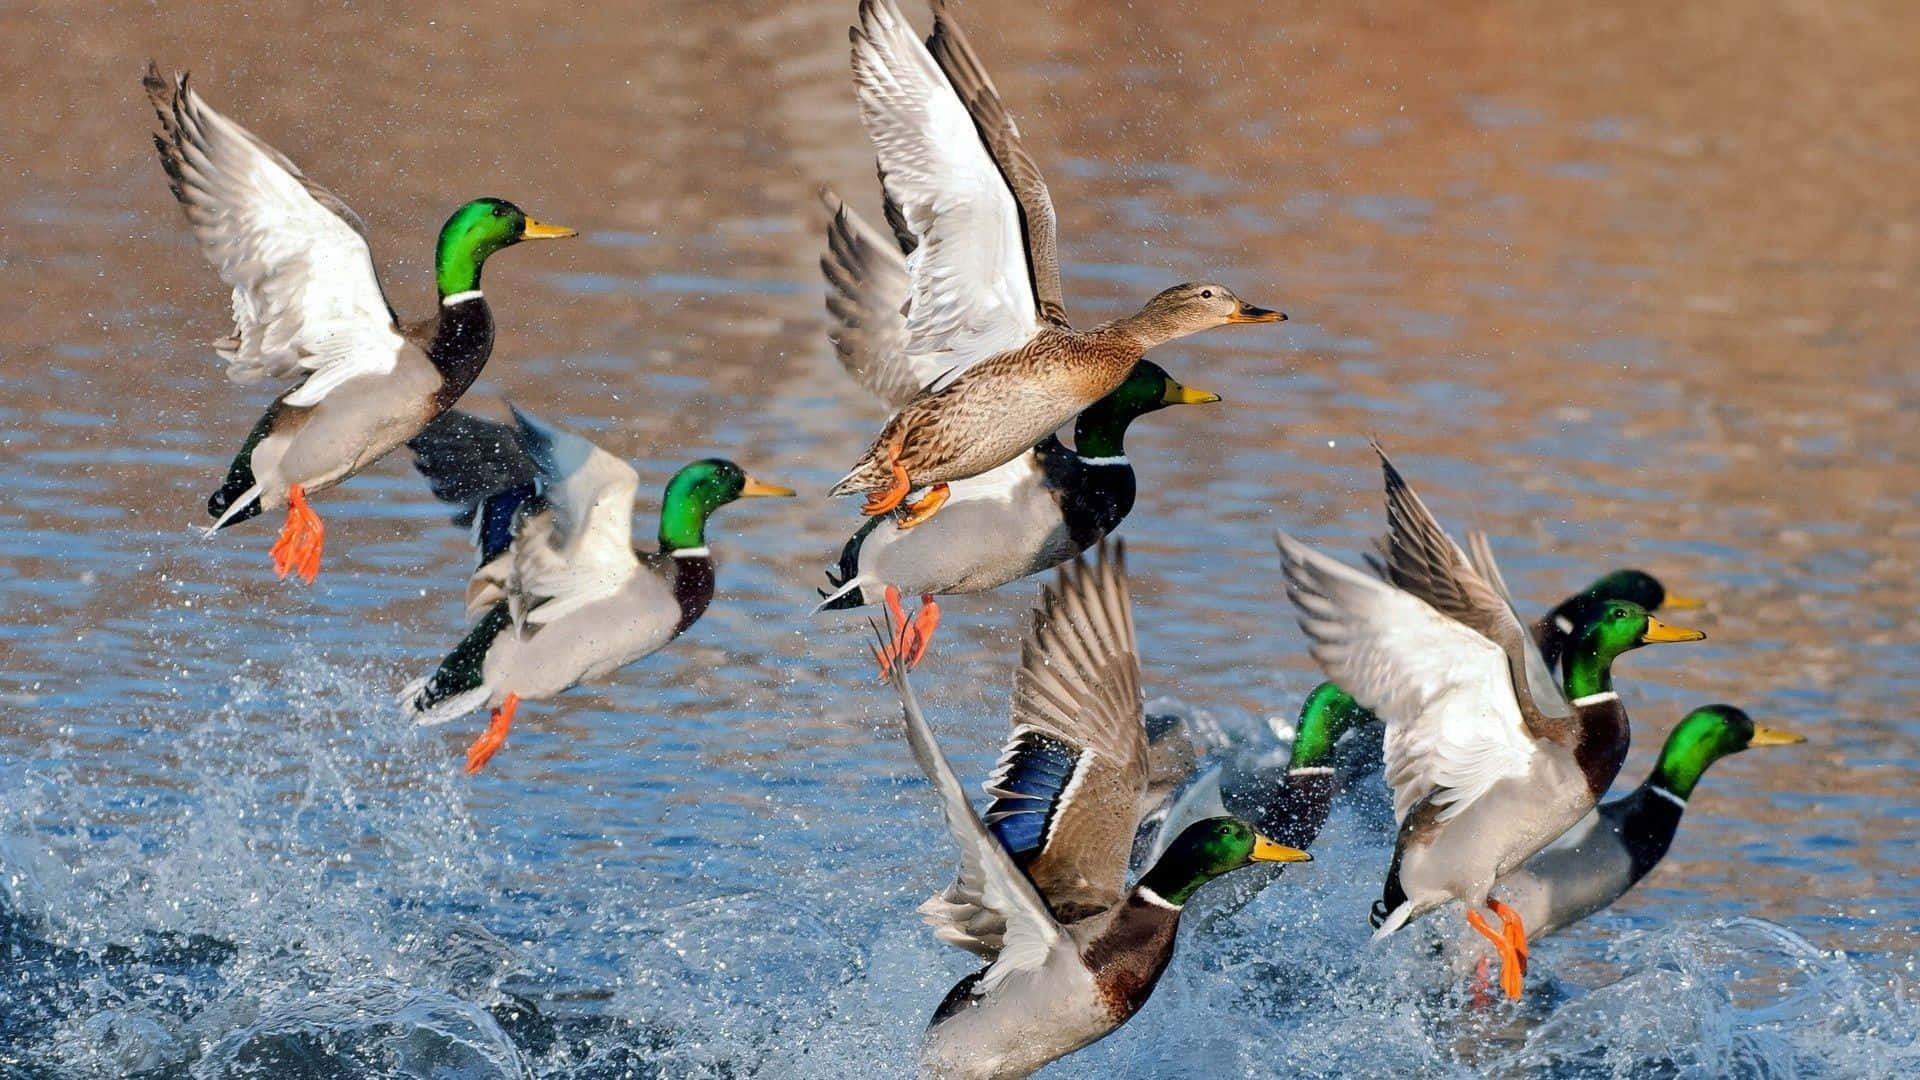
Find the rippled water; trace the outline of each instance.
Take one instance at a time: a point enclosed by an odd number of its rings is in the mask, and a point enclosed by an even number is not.
[[[599,437],[658,484],[683,460],[718,452],[815,496],[859,453],[883,415],[838,373],[822,334],[814,181],[871,199],[869,161],[844,72],[848,3],[659,5],[530,19],[499,4],[431,4],[415,12],[123,6],[13,11],[1,60],[18,124],[0,184],[1,273],[12,312],[0,330],[0,814],[0,1071],[8,1075],[894,1076],[938,997],[971,963],[930,940],[911,908],[951,872],[947,844],[851,621],[804,617],[821,568],[856,522],[852,506],[815,497],[723,510],[714,527],[720,598],[687,637],[604,684],[523,709],[509,748],[476,780],[457,772],[475,721],[428,731],[403,724],[390,696],[458,639],[467,549],[399,459],[326,494],[328,565],[311,591],[272,581],[263,524],[205,543],[187,529],[268,391],[227,386],[203,343],[224,332],[224,297],[165,193],[136,79],[148,56],[193,70],[201,90],[363,211],[402,313],[428,309],[430,232],[460,198],[499,193],[586,236],[506,253],[487,272],[501,343],[471,404],[510,399]],[[1352,554],[1380,522],[1366,435],[1381,437],[1448,524],[1490,530],[1514,588],[1540,606],[1612,565],[1639,564],[1707,602],[1704,645],[1636,654],[1620,670],[1641,734],[1624,776],[1637,782],[1666,728],[1693,704],[1725,699],[1812,741],[1729,759],[1708,775],[1666,865],[1619,907],[1535,949],[1533,991],[1520,1008],[1474,1012],[1418,937],[1362,947],[1389,839],[1376,812],[1343,802],[1305,866],[1231,916],[1192,920],[1168,978],[1134,1023],[1047,1074],[1912,1075],[1920,1066],[1912,955],[1920,937],[1916,602],[1920,210],[1910,7],[1639,3],[1583,15],[1515,0],[1416,13],[1385,6],[1019,4],[974,0],[962,12],[1055,189],[1077,321],[1115,316],[1167,282],[1206,274],[1294,316],[1285,326],[1202,334],[1155,357],[1226,403],[1149,417],[1131,436],[1144,488],[1128,534],[1152,696],[1251,734],[1316,681],[1279,592],[1274,526]],[[1000,734],[1022,586],[956,601],[920,685],[963,773],[982,776]]]

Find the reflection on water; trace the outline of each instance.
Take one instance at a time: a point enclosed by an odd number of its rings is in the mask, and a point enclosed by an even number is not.
[[[397,308],[427,311],[431,229],[464,197],[496,193],[582,229],[588,242],[488,270],[501,344],[473,403],[509,398],[599,438],[659,484],[686,458],[719,452],[817,494],[858,454],[882,416],[836,369],[821,331],[814,182],[871,198],[870,164],[844,72],[848,1],[641,6],[529,19],[499,3],[303,10],[296,24],[240,6],[17,11],[1,63],[22,107],[0,204],[9,317],[0,337],[0,841],[0,1063],[38,1075],[304,1075],[456,1069],[467,1075],[888,1075],[966,959],[931,942],[910,909],[950,872],[932,807],[863,658],[858,621],[803,617],[854,510],[813,497],[716,524],[720,598],[690,635],[611,682],[523,712],[511,755],[474,783],[456,773],[467,731],[403,726],[390,695],[459,633],[464,540],[397,459],[328,494],[329,566],[314,590],[281,588],[267,573],[265,524],[203,542],[187,528],[267,392],[228,386],[204,344],[225,331],[223,291],[194,250],[153,159],[137,77],[148,55],[192,70],[208,100],[253,126],[366,215]],[[1914,1072],[1917,828],[1916,498],[1920,255],[1911,52],[1920,16],[1904,5],[1640,4],[1587,13],[1509,2],[1412,10],[1221,2],[1204,7],[971,1],[964,16],[1054,185],[1075,319],[1114,317],[1169,280],[1213,276],[1294,316],[1283,328],[1189,338],[1155,358],[1227,404],[1131,435],[1143,493],[1127,529],[1152,687],[1245,732],[1293,711],[1314,674],[1279,596],[1271,529],[1354,553],[1379,525],[1377,482],[1363,438],[1381,436],[1448,525],[1487,528],[1520,595],[1542,603],[1607,566],[1638,563],[1707,601],[1707,643],[1621,669],[1641,733],[1629,778],[1689,706],[1726,699],[1813,742],[1724,762],[1704,784],[1667,864],[1618,909],[1535,950],[1539,987],[1518,1013],[1470,1019],[1415,937],[1364,950],[1365,914],[1389,845],[1375,817],[1343,805],[1307,867],[1190,940],[1142,1017],[1053,1073],[1063,1076],[1506,1070],[1528,1074]],[[981,773],[1002,729],[1015,620],[1035,590],[958,600],[922,685],[963,771]]]

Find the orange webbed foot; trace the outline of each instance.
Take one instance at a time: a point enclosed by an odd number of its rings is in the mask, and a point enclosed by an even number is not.
[[[509,692],[500,707],[491,712],[489,728],[471,744],[467,753],[465,770],[469,775],[476,774],[483,769],[492,756],[504,746],[514,713],[520,700],[516,693]]]
[[[890,614],[889,624],[895,628],[891,641],[883,647],[876,647],[873,651],[879,665],[881,682],[887,681],[893,661],[898,656],[910,671],[924,658],[940,619],[940,610],[933,596],[922,595],[920,608],[910,621],[905,614],[897,587],[889,585],[884,592],[884,602]]]
[[[1466,920],[1474,929],[1488,939],[1499,954],[1500,964],[1500,985],[1503,992],[1510,1000],[1518,1001],[1522,997],[1525,961],[1524,956],[1517,952],[1510,935],[1509,926],[1519,926],[1516,914],[1514,923],[1508,924],[1506,915],[1501,915],[1503,924],[1500,931],[1495,931],[1477,909],[1466,912]],[[1525,941],[1523,929],[1519,940]]]
[[[928,520],[943,507],[950,495],[950,488],[946,481],[934,484],[923,497],[912,505],[905,507],[905,513],[898,524],[899,529],[904,532],[917,526]]]
[[[297,574],[303,582],[310,585],[317,578],[325,535],[324,524],[308,503],[302,485],[294,484],[289,487],[287,520],[270,552],[277,576],[284,580],[290,572]]]
[[[863,515],[872,517],[891,512],[911,492],[911,482],[907,469],[898,461],[902,443],[897,439],[887,447],[887,462],[893,478],[888,486],[871,494],[862,509]]]
[[[1523,921],[1517,910],[1496,899],[1489,897],[1486,904],[1502,921],[1502,933],[1517,958],[1520,976],[1525,977],[1529,961],[1529,948]]]

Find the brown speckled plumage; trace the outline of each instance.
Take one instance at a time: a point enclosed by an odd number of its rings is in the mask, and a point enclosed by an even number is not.
[[[927,498],[905,509],[902,530],[930,518],[946,499],[940,484],[973,477],[1013,460],[1121,384],[1147,350],[1165,341],[1229,322],[1274,322],[1285,316],[1242,303],[1221,285],[1185,284],[1161,292],[1136,314],[1087,331],[1072,329],[1061,293],[1054,210],[1046,184],[988,73],[943,0],[932,0],[935,27],[924,47],[891,0],[862,0],[851,38],[855,93],[879,160],[890,220],[910,258],[902,366],[920,374],[922,391],[903,406],[831,495],[869,494],[868,515],[890,512],[914,489],[935,488]]]
[[[914,397],[888,422],[853,472],[832,492],[837,495],[884,490],[892,481],[886,450],[898,440],[900,461],[916,487],[978,475],[1018,456],[1123,382],[1144,351],[1126,336],[1100,331],[1086,333],[1045,329],[1024,347],[991,357],[960,375],[948,388]]]
[[[1193,332],[1230,323],[1279,321],[1283,316],[1247,305],[1221,285],[1188,282],[1157,294],[1136,314],[1083,332],[1044,325],[1025,345],[980,360],[942,388],[925,390],[901,407],[855,466],[829,493],[835,496],[886,491],[894,484],[893,461],[905,469],[912,489],[974,476],[1011,461],[1119,386],[1150,348]]]

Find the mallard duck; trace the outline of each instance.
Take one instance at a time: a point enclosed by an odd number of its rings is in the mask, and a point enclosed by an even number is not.
[[[524,240],[574,236],[575,230],[534,221],[510,201],[479,198],[457,209],[441,230],[435,257],[440,307],[431,319],[401,327],[379,283],[362,219],[333,193],[306,178],[288,158],[199,99],[183,73],[168,83],[151,63],[143,81],[162,128],[154,139],[170,183],[207,258],[233,291],[234,332],[214,345],[234,382],[297,378],[254,425],[207,508],[215,521],[208,534],[285,505],[289,516],[271,553],[278,576],[315,580],[324,544],[324,527],[306,497],[346,480],[416,434],[464,393],[490,357],[493,318],[479,286],[482,267],[489,255]]]
[[[1344,566],[1281,532],[1278,536],[1288,588],[1315,659],[1331,679],[1386,722],[1385,764],[1401,829],[1385,884],[1376,938],[1392,933],[1417,916],[1456,899],[1466,905],[1468,922],[1500,951],[1502,989],[1514,1000],[1521,995],[1527,953],[1525,927],[1517,911],[1489,895],[1495,881],[1571,827],[1592,808],[1616,775],[1628,745],[1628,720],[1610,681],[1612,661],[1631,649],[1657,642],[1699,640],[1704,634],[1666,625],[1627,600],[1610,603],[1569,643],[1563,681],[1549,674],[1531,635],[1515,613],[1484,536],[1474,534],[1472,559],[1449,538],[1381,452],[1388,497],[1390,533],[1384,552],[1391,585]],[[1479,912],[1484,905],[1502,919],[1497,933]]]
[[[1669,594],[1661,581],[1650,574],[1636,569],[1623,569],[1610,572],[1560,602],[1533,624],[1532,632],[1547,668],[1553,670],[1559,668],[1570,634],[1606,604],[1615,600],[1625,600],[1637,604],[1652,614],[1664,606],[1685,609],[1701,606],[1699,601],[1677,594]],[[1311,697],[1322,697],[1326,707],[1355,710],[1353,726],[1361,726],[1379,721],[1377,717],[1361,707],[1333,683],[1325,682],[1316,687]],[[1369,561],[1384,576],[1390,574],[1382,557]]]
[[[1016,458],[1091,404],[1118,388],[1150,347],[1227,323],[1275,323],[1286,316],[1244,303],[1222,284],[1187,283],[1164,290],[1135,314],[1082,332],[1069,326],[1062,299],[1050,196],[991,82],[943,2],[933,3],[935,27],[924,47],[891,0],[863,0],[852,36],[852,63],[861,112],[876,148],[886,190],[918,244],[907,262],[910,285],[906,348],[916,364],[941,373],[902,406],[831,495],[868,494],[863,512],[871,517],[895,511],[916,488],[926,495],[904,508],[900,526],[911,529],[935,514],[949,497],[951,481],[979,475]]]
[[[1018,1078],[1105,1036],[1133,1015],[1148,998],[1171,957],[1182,906],[1208,881],[1251,863],[1306,861],[1307,853],[1272,842],[1238,819],[1216,817],[1188,827],[1130,889],[1125,885],[1127,858],[1148,773],[1140,678],[1123,549],[1103,541],[1091,567],[1081,558],[1060,567],[1058,582],[1046,589],[1026,635],[1013,692],[1012,733],[985,788],[992,799],[984,817],[976,812],[921,711],[901,657],[888,665],[912,754],[935,788],[950,834],[962,853],[958,879],[919,908],[938,938],[990,961],[951,988],[930,1021],[921,1058],[923,1073],[946,1078]]]
[[[1327,820],[1337,787],[1333,748],[1348,731],[1377,719],[1332,683],[1318,685],[1303,702],[1286,759],[1276,762],[1242,753],[1221,752],[1197,762],[1173,791],[1144,816],[1134,846],[1134,865],[1147,865],[1163,851],[1165,844],[1195,820],[1222,815],[1239,817],[1283,845],[1299,848],[1310,847]],[[1166,725],[1162,739],[1154,740],[1149,725],[1150,747],[1157,749],[1162,741],[1185,743],[1191,760],[1191,743],[1176,725]]]
[[[887,600],[888,590],[905,638],[888,649],[906,649],[910,668],[922,657],[940,616],[934,595],[985,591],[1061,564],[1113,530],[1132,509],[1136,492],[1135,474],[1124,447],[1125,430],[1135,418],[1171,405],[1217,402],[1220,396],[1181,385],[1151,361],[1141,360],[1121,386],[1079,414],[1071,451],[1050,433],[1034,448],[983,475],[953,482],[948,506],[938,522],[908,532],[890,515],[872,518],[846,542],[817,611],[851,609]],[[939,375],[905,349],[907,274],[900,248],[914,245],[910,233],[892,242],[863,221],[831,191],[821,192],[831,215],[822,269],[831,286],[827,304],[837,323],[831,335],[843,366],[857,382],[895,408]],[[921,610],[910,623],[898,609],[899,591],[921,595]]]
[[[631,535],[638,476],[634,469],[589,441],[515,408],[515,427],[451,411],[412,440],[416,465],[441,498],[467,507],[455,520],[471,524],[482,559],[467,589],[467,616],[478,621],[434,672],[409,684],[399,697],[408,716],[421,724],[442,724],[486,704],[492,711],[489,727],[468,749],[466,770],[477,773],[503,744],[519,701],[549,699],[580,683],[596,680],[665,646],[701,617],[714,594],[714,568],[704,529],[711,512],[741,497],[793,495],[792,490],[756,481],[731,461],[715,458],[691,462],[670,478],[661,503],[658,552],[634,546]]]
[[[1669,593],[1662,582],[1651,574],[1635,569],[1620,569],[1606,574],[1579,592],[1568,597],[1543,616],[1534,626],[1534,635],[1549,670],[1557,668],[1565,648],[1567,636],[1579,620],[1582,607],[1618,600],[1633,602],[1651,613],[1664,607],[1687,609],[1699,607],[1701,602],[1686,596]]]
[[[1801,735],[1756,725],[1747,713],[1731,705],[1717,704],[1694,709],[1672,730],[1648,779],[1627,795],[1607,801],[1516,870],[1501,877],[1495,887],[1513,909],[1520,912],[1532,940],[1567,927],[1612,904],[1648,874],[1669,849],[1694,788],[1709,766],[1723,757],[1755,747],[1783,746],[1805,742]],[[1460,942],[1458,956],[1475,957],[1478,935]]]

